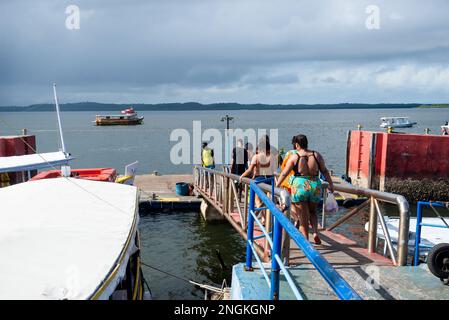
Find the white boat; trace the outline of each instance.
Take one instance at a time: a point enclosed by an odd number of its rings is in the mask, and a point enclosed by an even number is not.
[[[432,247],[441,243],[449,243],[449,229],[448,229],[440,218],[423,218],[421,223],[441,226],[439,227],[422,226],[421,230],[420,253],[420,257],[425,258]],[[393,245],[396,249],[397,247],[399,228],[399,218],[393,218],[385,217],[385,222]],[[409,255],[414,253],[416,234],[416,218],[410,218],[409,229],[409,244],[408,242]],[[379,239],[385,240],[385,235],[380,223],[379,222],[377,230],[377,235]],[[369,222],[365,224],[365,230],[368,232]],[[445,222],[449,224],[449,218],[445,218]]]
[[[138,299],[149,298],[149,294],[144,291],[144,281],[140,267],[138,223],[138,192],[136,187],[126,185],[68,178],[31,181],[0,189],[0,202],[2,206],[0,213],[0,251],[2,255],[0,266],[0,299],[48,299],[53,300],[76,299]]]
[[[385,128],[391,127],[392,128],[406,128],[413,127],[418,122],[410,122],[408,117],[382,117],[380,127]]]
[[[445,124],[446,125],[441,126],[441,130],[443,135],[449,135],[449,123],[447,120]]]

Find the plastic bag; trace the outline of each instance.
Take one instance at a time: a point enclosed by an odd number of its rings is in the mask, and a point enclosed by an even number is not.
[[[334,193],[328,192],[327,195],[325,204],[324,209],[327,213],[334,213],[338,212],[339,207],[337,202],[333,194]]]

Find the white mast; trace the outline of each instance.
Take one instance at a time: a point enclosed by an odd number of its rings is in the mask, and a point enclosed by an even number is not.
[[[56,83],[54,83],[53,86],[54,98],[57,116],[58,121],[59,131],[61,143],[62,152],[67,156],[64,140],[62,128],[59,105],[56,90]],[[70,175],[70,166],[61,166],[61,174],[65,177],[69,177]]]
[[[61,144],[62,150],[65,154],[66,153],[64,139],[62,129],[62,127],[60,115],[60,110],[58,101],[57,97],[56,88],[56,83],[54,83],[53,86],[54,97],[56,109],[57,116],[59,129]]]

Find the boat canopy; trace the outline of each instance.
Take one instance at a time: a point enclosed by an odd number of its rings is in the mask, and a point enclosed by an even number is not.
[[[0,173],[9,172],[15,172],[37,170],[52,168],[56,166],[67,165],[69,161],[75,159],[61,151],[57,151],[59,152],[44,153],[16,156],[4,157],[0,157]]]
[[[134,239],[136,233],[138,215],[137,196],[137,188],[133,186],[68,178],[55,178],[27,182],[0,189],[0,202],[2,206],[0,213],[0,299],[107,299],[125,273],[127,260],[136,250]]]
[[[383,121],[390,120],[403,119],[405,120],[410,118],[408,117],[382,117],[381,120]]]

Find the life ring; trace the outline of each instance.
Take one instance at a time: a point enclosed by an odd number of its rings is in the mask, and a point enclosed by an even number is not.
[[[441,279],[441,280],[445,280],[449,279],[449,243],[440,243],[432,248],[429,252],[427,258],[427,263],[428,267],[432,274]]]

